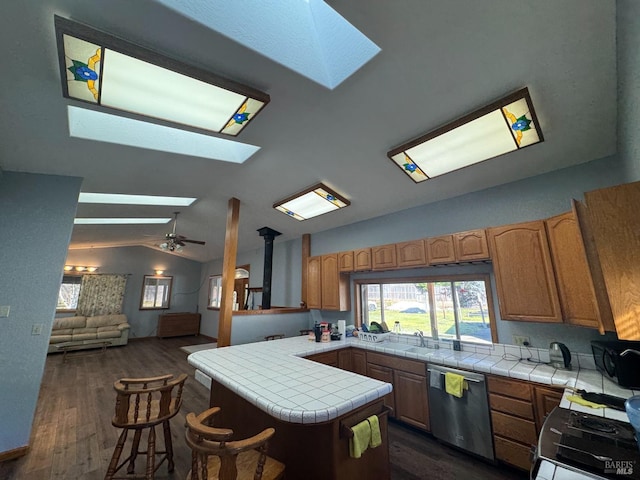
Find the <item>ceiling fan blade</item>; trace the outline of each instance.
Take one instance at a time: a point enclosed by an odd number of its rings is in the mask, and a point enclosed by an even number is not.
[[[192,240],[184,238],[182,238],[181,241],[184,242],[196,244],[203,245],[205,245],[206,242],[204,241]]]

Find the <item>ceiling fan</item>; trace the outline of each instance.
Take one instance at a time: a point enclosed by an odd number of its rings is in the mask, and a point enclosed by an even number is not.
[[[202,245],[206,245],[204,241],[194,240],[189,239],[182,235],[176,234],[177,221],[177,217],[180,212],[174,212],[174,221],[173,228],[172,232],[165,235],[165,241],[158,246],[162,249],[172,252],[178,252],[182,251],[185,243],[190,243]]]

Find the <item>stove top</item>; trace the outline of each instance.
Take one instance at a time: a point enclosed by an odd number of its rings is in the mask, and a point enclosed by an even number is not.
[[[640,453],[633,428],[630,424],[593,415],[556,408],[547,418],[541,432],[538,447],[538,455],[551,461],[584,472],[589,472],[594,479],[627,479],[640,480]]]

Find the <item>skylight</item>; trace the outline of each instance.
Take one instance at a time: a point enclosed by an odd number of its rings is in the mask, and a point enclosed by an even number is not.
[[[301,221],[349,206],[350,202],[321,183],[274,204],[274,208],[297,220]]]
[[[213,2],[209,0],[191,0],[187,2],[177,2],[173,0],[156,0],[169,8],[213,30],[330,89],[334,89],[377,54],[381,49],[322,0],[279,0],[275,2],[266,2],[262,0],[246,0],[239,2]]]
[[[530,146],[543,141],[543,137],[535,111],[527,87],[502,99],[394,149],[386,154],[395,163],[413,180],[417,183],[511,152]]]
[[[84,218],[74,218],[74,224],[79,225],[117,225],[140,224],[165,224],[171,221],[171,218],[101,218],[93,217],[91,218],[88,217]]]
[[[180,197],[160,196],[144,195],[122,194],[101,193],[81,192],[79,195],[78,203],[85,203],[116,204],[141,205],[172,206],[189,206],[197,199],[194,197]]]
[[[128,118],[73,106],[68,106],[68,119],[70,136],[74,137],[166,152],[237,163],[242,163],[252,156],[260,147],[220,138]]]

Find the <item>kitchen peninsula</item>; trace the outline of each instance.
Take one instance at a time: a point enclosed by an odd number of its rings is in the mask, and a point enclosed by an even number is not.
[[[232,428],[238,438],[245,438],[269,427],[274,427],[277,432],[269,444],[269,455],[285,463],[287,475],[293,478],[318,479],[389,478],[389,460],[387,436],[387,411],[382,398],[393,390],[390,384],[314,362],[301,357],[346,347],[346,341],[326,343],[309,342],[305,337],[294,337],[276,341],[247,344],[198,352],[189,356],[189,363],[211,378],[211,404],[222,409],[216,417],[216,426]],[[383,444],[375,449],[367,449],[358,460],[349,456],[350,428],[372,415],[378,416]]]

